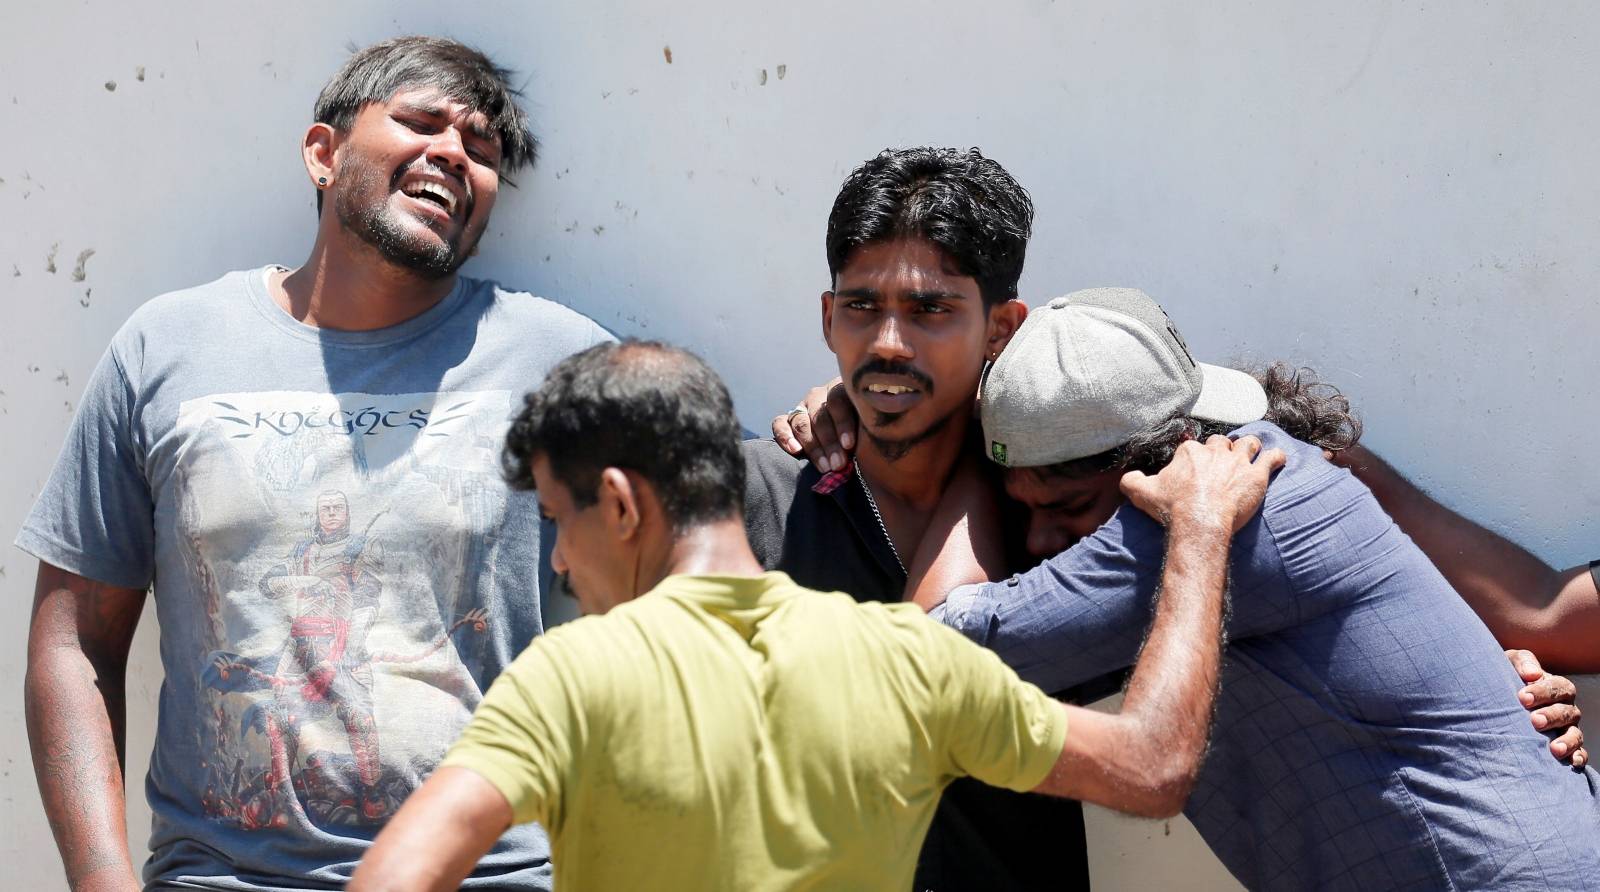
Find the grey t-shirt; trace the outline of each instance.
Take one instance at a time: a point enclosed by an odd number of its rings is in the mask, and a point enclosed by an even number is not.
[[[511,492],[499,476],[499,457],[510,418],[554,362],[611,336],[587,317],[548,301],[464,277],[441,303],[405,323],[377,331],[343,332],[304,326],[282,311],[266,293],[266,270],[257,268],[157,298],[138,309],[115,337],[92,377],[54,471],[17,539],[18,546],[52,565],[117,586],[154,586],[165,678],[147,791],[154,815],[147,883],[213,889],[341,888],[380,826],[441,759],[495,675],[540,631],[540,530],[533,496]],[[467,888],[548,889],[548,843],[537,826],[515,828],[479,866]]]

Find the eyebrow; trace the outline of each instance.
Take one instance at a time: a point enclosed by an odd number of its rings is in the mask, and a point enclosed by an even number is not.
[[[474,112],[466,123],[467,130],[475,137],[486,142],[493,143],[498,147],[499,143],[498,135],[494,132],[483,122],[481,114]],[[401,111],[419,114],[438,119],[446,118],[446,114],[441,106],[415,103],[404,103],[399,106]]]
[[[954,292],[938,290],[919,290],[905,293],[903,300],[913,302],[935,300],[964,301],[968,299],[965,295]],[[881,300],[882,296],[878,290],[870,287],[858,287],[836,291],[835,295],[839,297]]]

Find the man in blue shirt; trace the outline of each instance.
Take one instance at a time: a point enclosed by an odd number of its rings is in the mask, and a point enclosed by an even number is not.
[[[1595,772],[1558,766],[1516,699],[1520,682],[1488,630],[1357,480],[1324,459],[1323,450],[1347,447],[1359,433],[1341,397],[1278,366],[1260,377],[1195,363],[1169,319],[1146,295],[1130,289],[1094,289],[1058,299],[1032,312],[983,380],[981,408],[987,454],[1008,467],[1006,489],[1032,510],[1029,550],[1055,556],[1009,581],[960,587],[933,614],[999,653],[1024,678],[1047,688],[1069,686],[1133,662],[1155,593],[1163,538],[1159,525],[1125,506],[1116,486],[1123,473],[1161,468],[1181,441],[1229,432],[1253,435],[1289,454],[1258,515],[1232,545],[1233,616],[1211,754],[1185,812],[1231,871],[1251,888],[1589,888],[1600,881],[1600,809]],[[922,579],[921,593],[983,575],[956,562]],[[973,513],[973,551],[985,549],[981,512]]]

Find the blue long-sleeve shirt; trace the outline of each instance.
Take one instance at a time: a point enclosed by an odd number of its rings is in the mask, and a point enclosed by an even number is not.
[[[1600,889],[1600,798],[1595,770],[1575,771],[1556,762],[1515,696],[1521,684],[1489,631],[1358,481],[1270,423],[1258,422],[1237,430],[1287,452],[1288,461],[1269,486],[1263,509],[1234,538],[1231,556],[1232,617],[1210,753],[1185,812],[1227,867],[1252,889]],[[1164,530],[1132,505],[1124,505],[1099,531],[1026,573],[1007,581],[960,588],[934,615],[1000,654],[1022,677],[1052,691],[1132,664],[1150,618],[1165,546]]]

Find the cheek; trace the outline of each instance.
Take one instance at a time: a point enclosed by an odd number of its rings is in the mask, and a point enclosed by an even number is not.
[[[498,177],[478,177],[473,182],[473,192],[475,204],[474,211],[480,217],[484,217],[494,205],[498,196]]]

